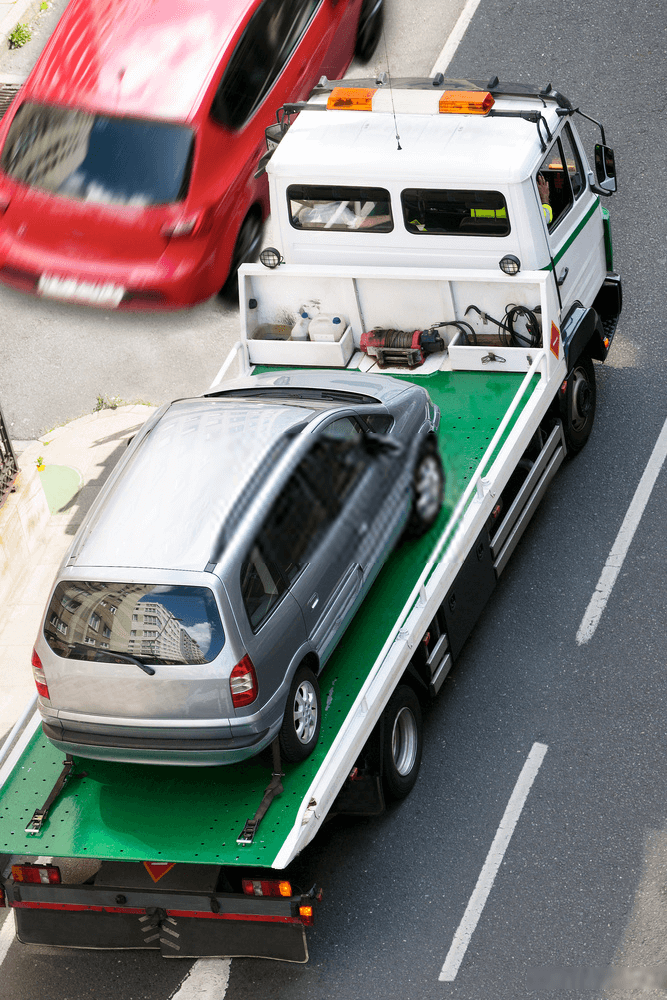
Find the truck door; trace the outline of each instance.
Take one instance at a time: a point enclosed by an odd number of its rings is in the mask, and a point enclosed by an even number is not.
[[[545,224],[549,248],[560,293],[563,315],[567,312],[575,299],[590,307],[606,274],[602,220],[598,197],[589,189],[581,156],[574,139],[570,124],[566,123],[559,137],[553,144],[542,161],[535,179],[536,189],[541,202],[547,205]]]

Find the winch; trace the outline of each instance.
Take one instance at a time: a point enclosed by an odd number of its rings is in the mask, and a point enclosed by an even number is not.
[[[408,331],[392,329],[374,329],[361,335],[360,349],[375,359],[379,367],[403,367],[414,368],[423,364],[427,355],[444,350],[445,344],[436,329]]]

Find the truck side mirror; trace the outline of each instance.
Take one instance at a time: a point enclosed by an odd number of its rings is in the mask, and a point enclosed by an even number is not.
[[[596,144],[594,153],[595,169],[599,189],[596,193],[609,195],[617,192],[617,183],[614,152],[610,147],[602,144]]]

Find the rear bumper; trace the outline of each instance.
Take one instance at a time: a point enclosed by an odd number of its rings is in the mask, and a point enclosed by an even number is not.
[[[188,307],[208,298],[218,290],[218,277],[214,274],[216,262],[208,244],[198,243],[169,245],[159,257],[143,260],[98,260],[47,251],[24,245],[6,235],[0,238],[0,282],[18,290],[41,296],[38,288],[41,275],[77,283],[81,291],[44,297],[56,301],[123,310],[171,310]],[[117,305],[92,300],[90,288],[110,285],[123,289],[122,298]]]
[[[305,927],[299,916],[301,897],[281,898],[260,898],[224,893],[180,893],[155,889],[137,891],[121,887],[109,888],[92,885],[70,886],[14,885],[8,886],[8,903],[14,910],[18,940],[23,943],[73,948],[159,950],[164,958],[227,957],[256,957],[303,963],[308,959]]]
[[[79,757],[128,763],[178,765],[216,765],[237,763],[256,755],[269,745],[276,734],[275,727],[254,733],[222,738],[212,738],[207,734],[194,736],[190,733],[168,738],[161,736],[137,736],[111,731],[104,733],[83,731],[50,719],[42,723],[43,732],[53,745],[63,752]]]

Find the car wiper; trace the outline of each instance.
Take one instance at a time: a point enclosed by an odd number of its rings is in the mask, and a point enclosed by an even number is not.
[[[128,662],[137,666],[146,673],[151,676],[155,674],[156,672],[154,668],[133,655],[114,651],[113,653],[102,654],[107,658],[101,662],[117,662],[119,659],[123,662]]]

